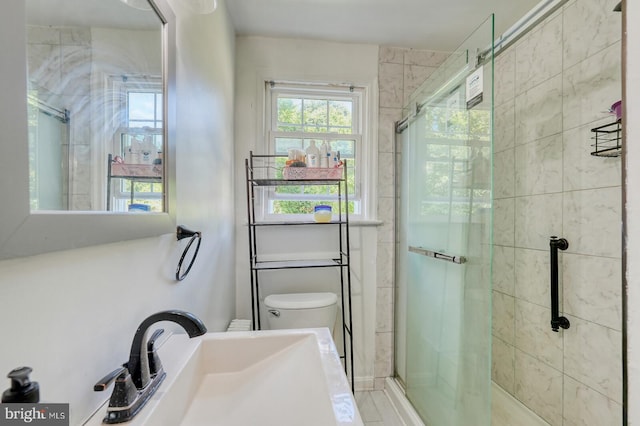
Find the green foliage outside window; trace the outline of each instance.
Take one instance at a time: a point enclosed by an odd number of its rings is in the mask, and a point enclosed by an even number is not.
[[[337,100],[322,98],[317,99],[309,98],[279,97],[277,101],[277,132],[291,133],[290,137],[280,136],[275,138],[274,154],[284,156],[276,158],[276,178],[282,178],[282,172],[289,149],[297,149],[305,151],[314,139],[318,148],[326,141],[330,151],[340,152],[340,158],[347,161],[347,185],[350,196],[356,193],[356,141],[348,137],[353,131],[353,100]],[[338,213],[338,201],[335,201],[338,194],[338,187],[334,185],[296,185],[292,186],[280,186],[275,189],[278,198],[273,200],[271,211],[275,214],[313,214],[314,206],[321,204],[331,205],[334,213]],[[349,213],[355,213],[356,203],[348,202]],[[298,199],[286,199],[298,196]]]

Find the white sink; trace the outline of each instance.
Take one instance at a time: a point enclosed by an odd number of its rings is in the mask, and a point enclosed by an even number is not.
[[[302,329],[246,332],[208,333],[198,338],[190,339],[183,335],[173,335],[158,351],[168,377],[152,398],[130,424],[155,426],[166,425],[194,426],[199,425],[249,426],[258,425],[296,426],[363,425],[341,363],[328,329]],[[102,407],[95,416],[99,422],[104,416],[106,407]]]

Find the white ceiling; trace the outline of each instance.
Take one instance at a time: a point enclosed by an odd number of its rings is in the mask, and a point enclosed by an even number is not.
[[[238,35],[252,35],[315,39],[345,42],[377,44],[387,46],[421,48],[434,50],[451,51],[461,44],[467,36],[494,12],[496,17],[495,36],[499,36],[537,4],[539,0],[228,0],[227,4]]]

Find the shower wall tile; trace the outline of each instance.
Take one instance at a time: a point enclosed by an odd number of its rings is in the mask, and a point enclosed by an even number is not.
[[[565,70],[564,75],[563,114],[564,128],[569,129],[601,119],[608,118],[614,121],[608,110],[613,103],[621,99],[621,87],[620,83],[621,67],[620,58],[621,42],[616,43],[572,67]]]
[[[60,87],[57,92],[69,95],[85,95],[90,93],[91,65],[92,58],[91,55],[91,48],[82,46],[61,46],[60,52],[61,54],[61,76]]]
[[[395,230],[394,221],[395,202],[393,197],[378,197],[377,215],[379,220],[384,223],[378,229],[378,242],[390,243],[394,243],[394,234]]]
[[[58,89],[60,86],[61,73],[60,72],[61,62],[59,45],[44,44],[29,44],[27,50],[28,72],[30,87],[47,90],[55,94],[59,94]]]
[[[507,343],[514,344],[515,336],[515,321],[514,323],[515,307],[514,298],[505,294],[494,291],[493,293],[492,322],[493,335],[497,336]]]
[[[92,42],[91,31],[90,27],[70,27],[66,28],[60,28],[60,43],[63,45],[90,46]]]
[[[555,368],[560,371],[562,370],[563,356],[563,347],[562,334],[552,331],[549,323],[551,314],[549,308],[530,303],[520,299],[516,299],[515,308],[515,344],[516,348]]]
[[[91,198],[86,195],[69,195],[69,203],[70,207],[69,210],[86,211],[95,210],[95,206],[92,206]]]
[[[379,66],[379,107],[398,108],[402,108],[403,99],[404,73],[404,67],[402,64],[382,63]]]
[[[29,44],[39,44],[58,45],[61,43],[60,30],[59,28],[51,27],[33,26],[27,25],[27,39]]]
[[[564,35],[563,39],[564,53],[564,67],[568,68],[609,46],[621,39],[621,22],[622,14],[611,12],[616,3],[599,0],[581,0],[567,6],[563,15],[564,25]],[[615,61],[620,63],[620,57]]]
[[[393,287],[393,267],[395,244],[386,242],[378,242],[377,247],[377,259],[376,264],[377,286],[379,288],[389,288]]]
[[[494,154],[494,185],[493,189],[494,193],[494,198],[504,198],[513,197],[515,194],[515,178],[514,173],[515,169],[514,154],[514,149],[510,149],[508,150],[499,152]]]
[[[515,283],[514,248],[510,247],[494,245],[493,248],[492,270],[493,274],[493,289],[511,296],[515,296]]]
[[[515,148],[515,195],[520,196],[562,192],[563,158],[563,153],[562,134],[561,133],[518,146]]]
[[[424,83],[427,78],[436,71],[437,67],[428,67],[416,65],[404,65],[404,90],[403,105],[406,105],[412,93]]]
[[[492,379],[506,391],[513,394],[515,385],[515,347],[512,345],[505,342],[498,337],[494,335],[492,342]]]
[[[622,417],[622,405],[610,399],[568,376],[565,376],[563,397],[564,403],[564,411],[563,415],[564,421],[563,426],[588,426],[619,425],[623,424]]]
[[[562,16],[557,16],[546,23],[540,28],[526,35],[518,44],[515,49],[516,53],[515,66],[515,80],[516,96],[561,73],[562,69]]]
[[[563,216],[562,205],[562,194],[550,194],[516,198],[515,207],[515,245],[518,247],[543,250],[548,250],[550,235],[562,235],[562,220]]]
[[[591,128],[612,121],[606,110],[620,97],[620,15],[610,11],[613,6],[599,0],[571,0],[545,20],[537,28],[500,54],[495,61],[494,181],[494,249],[493,268],[494,294],[500,294],[497,316],[504,315],[504,295],[514,296],[515,349],[499,336],[507,334],[494,322],[492,378],[508,391],[511,382],[509,355],[514,350],[513,394],[553,426],[620,424],[621,342],[621,238],[621,160],[591,157]],[[550,330],[548,241],[552,234],[569,239],[569,250],[560,254],[561,286],[561,311],[571,319],[571,329],[555,333]],[[514,198],[509,198],[505,174],[510,168],[513,172]],[[507,151],[515,147],[512,168],[506,165]]]
[[[75,144],[70,146],[70,168],[69,173],[73,178],[71,184],[70,192],[75,195],[87,194],[91,193],[92,174],[91,159],[91,146],[88,144]]]
[[[404,51],[404,65],[417,65],[431,67],[438,67],[450,56],[451,52],[409,49]]]
[[[378,287],[376,293],[376,332],[393,332],[393,288],[388,287],[384,288]]]
[[[564,359],[564,370],[565,374],[579,381],[618,403],[622,403],[622,382],[621,378],[622,354],[622,332],[571,316],[568,316],[571,323],[570,329],[563,331],[565,344]]]
[[[562,74],[548,80],[516,97],[515,104],[515,123],[516,145],[525,143],[562,132]]]
[[[515,49],[507,49],[496,58],[494,66],[494,79],[495,83],[494,90],[494,98],[495,106],[501,106],[506,102],[514,99],[515,93]]]
[[[398,108],[380,108],[379,112],[378,133],[378,152],[391,153],[394,151],[395,137],[395,122],[402,118],[402,111]]]
[[[390,332],[376,332],[376,353],[374,367],[374,377],[388,377],[392,375],[393,369],[393,334]]]
[[[394,175],[394,157],[393,153],[385,153],[378,153],[378,163],[377,188],[379,197],[393,197],[395,184]]]
[[[617,330],[622,330],[621,299],[622,266],[620,259],[578,255],[567,253],[563,253],[562,266],[562,284],[564,295],[564,312],[571,315]]]
[[[564,194],[563,211],[563,237],[569,241],[568,253],[574,253],[619,258],[621,254],[621,191],[619,187],[568,192]]]
[[[611,118],[563,132],[563,159],[564,163],[563,186],[564,191],[600,188],[621,185],[621,158],[598,157],[590,155],[593,150],[591,138],[593,134],[590,129],[599,125],[611,122]]]
[[[404,55],[407,50],[408,49],[402,48],[384,46],[380,46],[379,51],[379,63],[389,63],[404,64]]]
[[[562,425],[562,390],[563,377],[561,372],[525,353],[516,348],[515,355],[515,396],[529,408],[552,425]]]
[[[515,226],[514,222],[515,204],[515,199],[509,197],[508,199],[494,200],[494,218],[493,225],[494,245],[514,246],[514,232]]]
[[[515,147],[515,108],[514,110],[515,101],[512,99],[499,106],[495,107],[494,116],[495,123],[494,128],[494,152],[497,153]]]
[[[543,306],[548,307],[550,302],[549,279],[549,254],[548,250],[536,250],[515,248],[515,295],[518,299]]]

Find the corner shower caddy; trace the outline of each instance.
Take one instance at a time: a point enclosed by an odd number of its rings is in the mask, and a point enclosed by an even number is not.
[[[256,155],[251,151],[249,157],[245,161],[247,193],[249,248],[249,257],[251,277],[252,325],[254,330],[261,330],[260,309],[260,275],[265,272],[279,270],[296,270],[306,268],[338,268],[340,275],[340,300],[342,332],[342,348],[340,355],[346,373],[350,381],[352,392],[354,388],[352,314],[349,234],[347,171],[347,161],[343,159],[343,172],[339,178],[317,179],[283,179],[283,167],[278,167],[276,163],[279,157],[283,163],[287,156],[275,155]],[[256,220],[256,193],[282,186],[300,186],[302,185],[319,185],[336,186],[338,194],[338,211],[334,213],[334,219],[326,224],[312,221],[282,221],[274,222]],[[264,260],[258,252],[258,242],[261,228],[279,228],[302,225],[334,228],[338,235],[338,256],[330,259],[314,259]]]
[[[605,157],[617,157],[621,155],[622,146],[621,142],[622,138],[622,131],[621,120],[617,120],[617,121],[591,129],[594,134],[591,139],[595,141],[592,145],[595,149],[590,154],[594,156]]]

